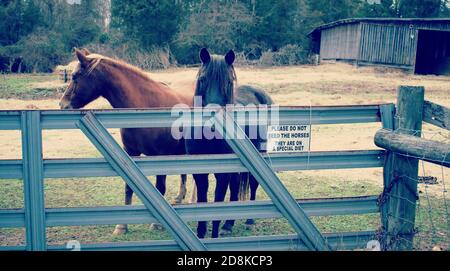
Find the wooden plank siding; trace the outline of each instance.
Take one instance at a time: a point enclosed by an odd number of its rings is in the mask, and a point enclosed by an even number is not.
[[[328,29],[324,29],[321,34],[321,44],[320,55],[322,60],[332,59],[357,60],[359,49],[359,43],[358,39],[359,35],[359,24],[358,23],[354,24],[343,25]]]
[[[359,61],[363,63],[364,62],[386,64],[390,64],[402,66],[414,66],[415,62],[415,54],[417,46],[417,29],[396,25],[373,24],[369,23],[362,23],[361,32],[360,56]]]
[[[346,22],[337,23],[319,28],[320,34],[320,60],[343,60],[357,63],[363,65],[377,65],[390,66],[414,70],[416,61],[417,48],[420,30],[431,30],[450,31],[450,20],[445,21],[421,20],[375,20],[365,19],[358,21],[357,19]]]

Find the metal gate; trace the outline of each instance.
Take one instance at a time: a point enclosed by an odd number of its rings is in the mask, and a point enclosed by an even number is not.
[[[271,249],[279,249],[295,244],[295,249],[330,250],[343,243],[348,248],[359,246],[374,236],[374,232],[360,232],[322,235],[308,217],[315,215],[372,213],[380,211],[376,205],[376,196],[300,201],[294,199],[276,175],[274,171],[308,169],[347,168],[383,167],[384,151],[349,151],[286,155],[274,155],[272,166],[256,149],[230,113],[220,110],[214,114],[215,125],[226,134],[229,126],[239,136],[233,137],[224,137],[236,155],[219,155],[211,161],[211,157],[185,156],[176,160],[160,157],[136,159],[129,156],[117,143],[108,132],[106,127],[136,128],[141,127],[168,127],[174,120],[170,112],[158,110],[126,110],[82,111],[0,111],[0,130],[13,130],[18,129],[22,130],[23,160],[0,160],[0,178],[24,178],[25,207],[19,210],[0,210],[0,227],[26,227],[26,247],[0,247],[1,250],[57,250],[65,248],[57,246],[47,247],[45,230],[47,226],[112,224],[116,223],[159,222],[174,236],[174,241],[137,242],[82,245],[84,249],[160,249],[164,250]],[[217,172],[250,172],[258,181],[272,201],[260,202],[209,204],[200,204],[196,208],[188,206],[170,206],[145,175],[192,173],[210,173],[212,167],[204,167],[205,161],[222,166]],[[43,178],[78,176],[107,176],[120,175],[143,202],[144,207],[72,208],[46,209],[44,204]],[[203,214],[202,220],[227,219],[237,219],[252,216],[256,218],[285,217],[296,232],[296,235],[243,237],[200,240],[187,225],[185,221],[198,220],[199,214]],[[281,108],[279,121],[284,124],[293,123],[306,123],[317,124],[377,122],[381,121],[380,108],[394,106],[390,105],[373,106]],[[103,155],[104,159],[51,160],[42,158],[42,129],[62,129],[79,128]],[[173,168],[162,170],[161,164],[169,165],[174,164],[180,165],[177,170]],[[183,162],[191,163],[189,168],[181,166]],[[97,216],[93,217],[91,212],[96,212]]]

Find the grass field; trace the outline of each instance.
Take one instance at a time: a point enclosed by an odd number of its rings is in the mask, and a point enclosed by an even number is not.
[[[56,97],[59,93],[65,89],[64,83],[59,81],[59,78],[53,74],[14,74],[8,75],[2,74],[0,77],[3,81],[0,85],[0,99],[8,99],[12,98],[23,99],[39,99]]]
[[[401,72],[382,69],[364,68],[357,69],[351,66],[342,64],[330,64],[321,66],[282,67],[269,69],[237,68],[238,83],[258,85],[268,91],[276,102],[281,105],[325,105],[370,104],[394,102],[398,85],[422,85],[426,87],[426,99],[450,107],[450,77],[408,75]],[[292,194],[297,198],[336,197],[344,196],[377,195],[382,191],[382,169],[359,169],[355,170],[334,170],[287,172],[279,173],[280,178]],[[419,184],[420,198],[417,214],[418,233],[415,244],[417,249],[429,250],[436,245],[448,249],[449,221],[444,187],[450,187],[450,170],[426,163],[420,163],[420,175],[437,176],[439,184],[435,185]],[[81,179],[53,179],[45,181],[46,207],[123,205],[123,182],[118,178],[87,178]],[[13,109],[58,108],[58,98],[63,87],[56,75],[1,75],[0,90],[0,110]],[[329,125],[313,127],[311,147],[312,151],[374,149],[373,137],[380,124],[359,124],[355,125]],[[112,236],[114,225],[108,226],[68,227],[48,228],[47,235],[49,244],[62,244],[75,238],[83,243],[114,241],[169,239],[169,235],[163,230],[150,230],[148,225],[131,225],[129,234],[121,236]],[[64,131],[44,131],[43,138],[44,158],[79,157],[96,157],[101,156],[79,131],[68,130]],[[316,217],[312,219],[322,231],[329,232],[372,230],[379,226],[379,215]],[[254,230],[246,229],[243,221],[238,221],[232,236],[263,235],[293,233],[285,219],[258,220]],[[168,83],[172,88],[181,88],[192,85],[197,69],[172,69],[149,73],[152,78]],[[0,208],[18,208],[23,207],[22,182],[18,180],[0,180]],[[20,132],[0,130],[0,159],[16,159],[21,158]],[[22,229],[0,229],[0,245],[14,245],[24,243],[24,233]],[[423,137],[449,143],[449,132],[425,124]],[[169,176],[167,200],[174,199],[178,188],[178,176]],[[110,108],[106,101],[99,99],[87,108]],[[258,193],[258,199],[268,199],[261,188]],[[118,130],[111,130],[115,139],[120,140]],[[192,181],[189,177],[188,185],[191,192]],[[134,196],[134,204],[140,204],[139,200]],[[209,199],[213,199],[211,187]]]

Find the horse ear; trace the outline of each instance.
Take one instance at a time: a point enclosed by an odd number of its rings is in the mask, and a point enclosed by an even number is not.
[[[81,50],[86,56],[91,54],[91,53],[88,49],[84,48],[81,49]]]
[[[234,63],[235,59],[235,54],[233,50],[230,50],[225,56],[225,60],[228,65],[232,65]]]
[[[211,58],[210,54],[206,48],[202,48],[200,51],[200,59],[203,64],[208,64],[210,62]]]
[[[77,48],[75,48],[75,53],[82,67],[87,67],[89,63],[89,61],[83,51],[82,51]]]

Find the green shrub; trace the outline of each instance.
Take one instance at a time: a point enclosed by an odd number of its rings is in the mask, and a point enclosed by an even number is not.
[[[281,48],[275,52],[269,51],[263,52],[258,64],[265,66],[274,66],[289,65],[293,65],[304,64],[309,62],[309,55],[308,50],[305,50],[302,46],[289,44]]]
[[[10,52],[9,56],[22,59],[27,72],[51,72],[55,65],[66,62],[70,56],[61,40],[59,35],[57,33],[50,31],[39,30],[21,39],[18,43],[13,46],[9,46],[8,51]]]
[[[107,44],[109,42],[110,38],[108,34],[106,33],[102,33],[99,37],[99,43],[102,44]]]

